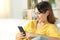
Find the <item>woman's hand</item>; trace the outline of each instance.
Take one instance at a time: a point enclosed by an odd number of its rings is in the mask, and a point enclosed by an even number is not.
[[[22,33],[18,33],[16,36],[16,40],[18,40],[24,38],[26,37],[22,35],[25,35]]]

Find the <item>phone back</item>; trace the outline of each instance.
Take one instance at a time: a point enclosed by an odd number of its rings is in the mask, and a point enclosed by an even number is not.
[[[21,33],[22,32],[24,35],[25,37],[26,34],[22,26],[18,26],[18,27]]]

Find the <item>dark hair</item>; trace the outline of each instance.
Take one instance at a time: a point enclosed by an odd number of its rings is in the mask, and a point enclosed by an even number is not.
[[[49,11],[49,15],[47,17],[48,22],[54,24],[56,20],[55,16],[54,18],[52,7],[50,3],[46,1],[43,1],[41,2],[35,5],[37,6],[34,7],[38,7],[37,8],[40,13],[44,13],[48,10]]]

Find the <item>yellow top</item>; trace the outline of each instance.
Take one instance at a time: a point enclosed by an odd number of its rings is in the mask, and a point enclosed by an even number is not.
[[[35,29],[37,22],[36,20],[33,20],[31,21],[25,26],[22,28],[27,32],[29,32],[35,34],[40,34],[46,36],[53,37],[60,38],[60,34],[57,29],[57,27],[53,24],[50,23],[46,24],[38,29],[36,31],[36,27]],[[26,37],[25,39],[21,39],[23,40],[27,40]]]

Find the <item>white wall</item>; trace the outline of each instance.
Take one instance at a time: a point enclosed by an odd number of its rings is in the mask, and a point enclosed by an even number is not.
[[[55,0],[57,8],[58,9],[57,12],[59,20],[60,20],[60,0]]]
[[[22,19],[22,14],[24,9],[27,9],[27,0],[11,0],[11,18],[17,18]]]
[[[10,0],[0,0],[0,18],[9,18],[10,16]]]

